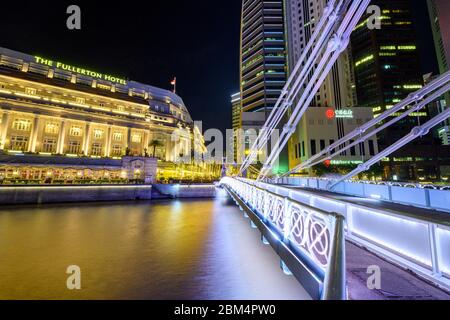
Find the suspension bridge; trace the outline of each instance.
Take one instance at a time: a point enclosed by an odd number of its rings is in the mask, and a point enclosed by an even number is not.
[[[271,170],[334,64],[348,45],[351,34],[368,8],[370,0],[330,0],[307,45],[292,72],[276,104],[242,164],[237,175],[223,178],[221,184],[228,192],[239,207],[251,220],[252,226],[260,230],[263,242],[271,245],[278,254],[284,271],[295,276],[314,299],[347,299],[349,295],[346,248],[351,244],[359,247],[445,290],[450,291],[450,197],[449,189],[432,186],[403,185],[396,183],[376,183],[351,180],[357,175],[412,141],[427,134],[436,126],[450,117],[450,107],[417,127],[393,144],[364,162],[348,174],[335,179],[299,178],[292,175],[335,157],[422,109],[450,90],[450,72],[446,72],[375,118],[339,139],[328,147],[281,176],[273,176]],[[271,149],[255,180],[246,179],[246,174],[253,166],[275,130],[283,128],[276,143]]]

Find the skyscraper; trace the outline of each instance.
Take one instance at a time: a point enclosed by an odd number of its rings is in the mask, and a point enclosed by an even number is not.
[[[427,0],[433,36],[439,69],[441,74],[449,70],[450,54],[450,2],[445,0]],[[442,140],[442,144],[446,145],[450,145],[449,136],[450,138],[450,120],[447,120],[437,131]],[[447,93],[443,99],[437,103],[437,108],[441,110],[450,106],[450,93]]]
[[[268,1],[258,0],[243,0],[242,8],[240,69],[241,81],[242,112],[264,112],[268,116],[280,95],[286,81],[286,58],[285,35],[284,12],[283,0]]]
[[[419,60],[416,32],[411,13],[410,0],[373,0],[372,4],[380,7],[382,13],[381,18],[381,29],[372,29],[368,27],[369,14],[364,16],[352,35],[351,42],[355,73],[358,105],[373,108],[374,115],[376,116],[389,109],[415,91],[423,87],[423,80]],[[432,135],[430,134],[407,145],[393,154],[388,159],[384,159],[385,171],[387,177],[409,180],[423,179],[428,181],[438,179],[440,175],[439,169],[441,164],[438,159],[438,148]],[[428,110],[422,109],[394,125],[382,131],[379,135],[379,147],[381,151],[408,133],[413,127],[425,122],[429,117]]]
[[[328,0],[311,0],[307,1],[301,0],[286,0],[286,17],[288,41],[289,72],[293,69],[303,53],[305,48],[310,40],[317,24],[321,18],[324,9]],[[334,107],[337,109],[348,107],[352,107],[356,105],[356,93],[354,89],[354,79],[349,50],[345,50],[336,63],[317,94],[311,105],[314,107]]]
[[[286,82],[287,72],[287,65],[284,0],[265,1],[261,0],[243,0],[242,5],[241,38],[240,66],[241,98],[241,120],[243,129],[249,128],[258,129],[262,127],[276,103]],[[279,165],[273,170],[276,172],[287,171],[287,152],[282,152],[279,158]]]
[[[435,45],[438,61],[439,69],[440,73],[443,73],[449,69],[450,55],[450,2],[447,0],[427,0],[431,23]]]

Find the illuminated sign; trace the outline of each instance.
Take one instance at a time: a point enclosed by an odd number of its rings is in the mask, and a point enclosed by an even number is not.
[[[332,165],[356,165],[361,164],[364,162],[360,160],[331,160],[330,163]]]
[[[76,67],[59,62],[50,60],[35,56],[35,62],[39,64],[57,68],[67,71],[76,73],[82,75],[88,76],[99,79],[116,83],[123,85],[127,85],[127,81],[123,79],[109,75],[96,72],[87,69]]]
[[[329,119],[334,119],[336,115],[334,110],[332,109],[328,109],[326,112],[326,117]]]
[[[335,112],[336,114],[336,118],[353,118],[353,110],[349,109],[344,109],[340,110],[336,110]]]
[[[327,109],[326,114],[325,114],[328,119],[341,118],[348,118],[352,119],[354,117],[353,114],[353,110],[349,109],[333,110],[335,109]]]
[[[324,164],[326,167],[344,165],[358,165],[363,163],[363,161],[359,160],[326,160],[325,159]]]

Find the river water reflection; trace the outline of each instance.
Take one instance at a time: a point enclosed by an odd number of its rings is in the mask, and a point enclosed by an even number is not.
[[[0,299],[310,299],[304,290],[293,277],[285,276],[280,269],[278,258],[271,248],[263,245],[256,230],[250,228],[249,220],[245,219],[237,207],[223,197],[215,200],[199,200],[148,202],[73,204],[13,207],[1,207],[0,212]],[[78,265],[81,269],[82,290],[72,292],[66,288],[66,270],[69,265]]]

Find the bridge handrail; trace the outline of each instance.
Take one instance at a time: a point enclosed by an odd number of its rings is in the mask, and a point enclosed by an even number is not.
[[[349,202],[346,197],[332,197],[328,194],[317,193],[312,189],[294,189],[286,186],[259,182],[249,182],[283,195],[288,195],[321,209],[332,210],[345,216],[347,221],[346,230],[346,238],[351,241],[363,246],[402,267],[406,268],[450,291],[450,252],[445,249],[450,237],[450,214],[437,212],[421,212],[415,209],[415,212],[399,211],[394,208],[390,209],[377,207],[357,202]],[[420,189],[409,189],[415,192],[437,192],[447,193],[447,196],[438,195],[444,203],[450,196],[447,191]]]
[[[281,237],[280,241],[290,244],[301,253],[300,258],[314,267],[323,282],[322,298],[327,300],[340,299],[346,299],[345,260],[345,253],[344,216],[333,212],[327,212],[299,202],[289,197],[283,196],[262,188],[250,181],[226,177],[221,182],[229,187],[267,223],[278,231]]]
[[[425,185],[418,183],[392,182],[380,182],[370,183],[367,181],[362,181],[347,180],[340,182],[335,192],[338,193],[351,195],[361,197],[367,197],[378,196],[375,199],[430,209],[435,210],[450,212],[450,201],[445,199],[450,199],[449,194],[450,186]],[[331,178],[303,177],[286,177],[277,179],[273,182],[276,184],[282,184],[306,187],[308,188],[327,191],[327,185],[336,180]],[[407,197],[403,195],[403,189],[409,189],[414,190],[419,195],[416,197]]]

